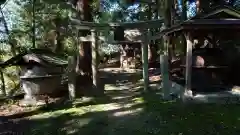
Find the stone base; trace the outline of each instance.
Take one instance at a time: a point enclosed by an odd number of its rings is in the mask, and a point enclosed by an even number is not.
[[[193,95],[192,91],[184,92],[184,87],[174,82],[170,81],[171,87],[170,91],[170,95],[172,98],[173,99],[179,98],[185,103],[208,103],[225,104],[239,104],[240,102],[240,91],[235,91],[230,89],[226,89],[226,90],[221,92],[201,93],[197,93]]]
[[[185,95],[184,98],[184,102],[193,103],[208,103],[225,104],[239,104],[240,102],[240,93],[238,93],[230,91],[227,91],[225,92],[206,93],[201,93],[194,95],[196,96],[191,96]]]
[[[46,104],[45,101],[42,101],[38,100],[34,97],[26,97],[25,95],[24,99],[23,99],[19,102],[19,106],[25,107],[34,106],[41,106]]]

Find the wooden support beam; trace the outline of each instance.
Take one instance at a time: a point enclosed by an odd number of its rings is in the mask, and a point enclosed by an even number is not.
[[[169,60],[168,55],[168,47],[170,43],[170,37],[168,35],[164,35],[167,37],[164,37],[164,47],[163,51],[160,56],[160,65],[161,69],[162,81],[163,98],[166,100],[169,100],[170,98],[170,88],[169,73],[169,68],[168,64],[169,66],[168,58]]]
[[[98,36],[98,39],[105,42],[109,44],[127,44],[138,43],[142,43],[143,42],[142,39],[131,41],[126,40],[122,41],[106,41],[104,37],[102,36]],[[92,42],[94,40],[91,35],[89,35],[85,37],[81,36],[83,37],[79,37],[79,40],[82,42]],[[144,37],[143,35],[142,37]]]
[[[192,36],[190,32],[186,32],[185,35],[187,45],[186,52],[186,64],[185,79],[185,90],[184,94],[190,96],[192,96],[191,86],[192,66],[192,54],[193,40]]]
[[[95,30],[91,30],[92,42],[92,71],[93,87],[97,90],[99,90],[99,75],[98,64],[99,62],[98,55],[99,57],[98,52],[98,32]]]
[[[92,39],[92,35],[88,35],[88,36],[83,37],[85,36],[78,37],[80,38],[78,39],[82,42],[90,42],[95,39]],[[98,34],[98,40],[105,41],[105,37],[103,36],[99,36]],[[109,44],[110,44],[110,43],[109,42]]]
[[[119,26],[123,27],[125,29],[131,29],[154,28],[159,28],[161,23],[163,23],[163,19],[159,19],[146,21],[141,21],[129,23],[98,23],[83,21],[77,20],[79,19],[72,19],[74,18],[70,19],[72,25],[74,25],[79,28],[77,29],[83,30],[87,30],[94,29],[103,30],[107,28],[107,27],[111,29],[116,29],[114,28]]]
[[[148,32],[144,32],[143,30],[144,35],[144,39],[141,41],[143,41],[141,47],[142,56],[142,60],[143,64],[142,63],[143,67],[143,72],[144,88],[145,93],[148,89],[149,85],[149,81],[148,66],[148,45],[149,41],[148,38],[149,34]]]
[[[79,37],[79,40],[82,42],[90,42],[94,40],[92,36],[93,35],[89,35],[85,37]]]
[[[159,28],[160,26],[163,22],[163,20],[161,19],[158,19],[154,20],[144,21],[140,21],[133,23],[135,22],[131,23],[125,23],[119,24],[126,29],[130,29],[145,28],[149,28],[147,29],[154,28]]]
[[[142,40],[130,41],[124,40],[126,41],[106,41],[106,43],[111,44],[126,44],[139,43],[144,42]],[[79,37],[79,40],[83,42],[92,42],[94,39],[93,40],[91,35],[89,35],[85,37]],[[105,40],[103,36],[99,37],[98,38],[98,39],[104,41]]]

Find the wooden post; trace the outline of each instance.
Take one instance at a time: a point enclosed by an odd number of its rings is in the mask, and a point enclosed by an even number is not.
[[[163,98],[166,100],[168,100],[170,96],[169,97],[170,93],[169,76],[169,71],[168,67],[169,63],[168,60],[169,50],[168,50],[170,43],[170,35],[164,35],[163,39],[164,43],[164,47],[160,57],[161,69],[161,74],[163,79],[162,83],[163,89],[162,87],[163,93]],[[171,23],[172,17],[171,12],[172,4],[172,0],[168,0],[163,2],[165,3],[165,4],[163,12],[164,20],[164,26],[166,29],[171,27]]]
[[[169,36],[167,35],[165,35],[164,40],[164,49],[160,56],[160,64],[161,70],[162,80],[163,88],[162,86],[163,93],[163,97],[165,100],[169,100],[170,96],[170,89],[169,76],[168,63],[169,65],[168,58],[168,48],[170,40]]]
[[[97,89],[95,90],[99,90],[99,78],[98,63],[98,34],[96,30],[91,30],[92,38],[92,73],[93,87]]]
[[[192,51],[193,43],[193,39],[190,32],[186,32],[185,35],[187,45],[186,52],[186,67],[185,71],[186,69],[185,76],[185,90],[184,94],[187,94],[188,96],[192,96],[191,85],[191,78],[192,74],[191,76],[192,70]]]
[[[142,42],[141,46],[142,58],[143,65],[142,63],[143,67],[143,72],[144,88],[145,93],[148,89],[149,83],[148,67],[148,42],[149,44],[148,40],[149,36],[148,38],[148,32],[149,31],[146,30],[142,31],[143,35],[144,33]]]
[[[75,71],[76,64],[76,60],[75,56],[69,56],[68,61],[68,83],[69,99],[71,100],[75,99],[76,95],[76,71],[75,73],[76,69]]]

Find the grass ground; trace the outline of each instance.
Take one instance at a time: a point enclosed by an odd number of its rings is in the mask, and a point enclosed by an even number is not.
[[[106,91],[106,96],[97,98],[86,98],[78,99],[72,104],[66,103],[51,105],[47,108],[36,110],[28,114],[21,118],[15,119],[8,117],[2,117],[2,122],[0,125],[0,134],[10,134],[6,132],[13,132],[26,135],[90,135],[94,134],[103,135],[169,135],[238,135],[240,130],[240,105],[192,104],[182,104],[174,101],[170,102],[164,102],[156,91],[147,93],[141,93],[137,90],[130,89],[118,86],[119,87],[113,87]]]

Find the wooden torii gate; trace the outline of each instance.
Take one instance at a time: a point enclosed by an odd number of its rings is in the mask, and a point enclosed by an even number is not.
[[[91,31],[91,35],[84,37],[80,37],[80,41],[91,41],[92,43],[92,68],[93,84],[97,89],[99,86],[99,79],[98,70],[96,65],[98,64],[98,58],[97,60],[98,51],[97,51],[99,46],[98,43],[99,35],[99,31],[104,30],[107,28],[112,31],[115,27],[121,27],[125,29],[139,29],[142,34],[139,38],[141,39],[138,41],[130,41],[130,43],[142,42],[141,43],[142,56],[143,66],[143,73],[144,87],[144,91],[147,91],[149,85],[148,64],[148,45],[150,41],[150,36],[148,30],[152,28],[159,28],[162,26],[163,20],[161,19],[146,21],[141,21],[133,23],[96,23],[92,22],[80,21],[76,19],[71,19],[71,23],[76,26],[78,30],[89,30]],[[113,44],[129,43],[129,41],[115,41],[110,44]],[[72,87],[71,85],[71,89],[76,87]]]

